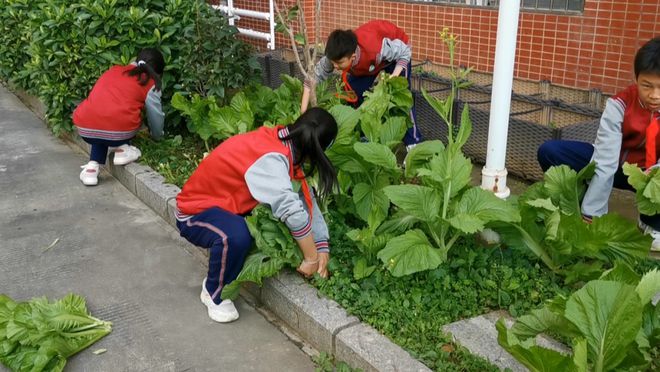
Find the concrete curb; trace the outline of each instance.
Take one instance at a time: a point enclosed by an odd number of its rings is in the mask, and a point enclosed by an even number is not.
[[[350,315],[335,301],[322,297],[315,288],[308,284],[301,277],[289,272],[282,272],[278,276],[266,279],[262,287],[252,284],[244,285],[242,296],[249,296],[276,316],[308,343],[318,351],[325,352],[354,367],[361,368],[365,371],[431,371],[431,370],[370,326],[363,324],[355,317]],[[133,163],[123,166],[113,166],[111,153],[106,170],[129,190],[167,222],[176,228],[176,221],[174,214],[176,207],[175,198],[180,190],[177,186],[166,183],[162,176],[149,167],[141,164]],[[13,86],[9,88],[41,119],[45,121],[45,108],[40,101]],[[85,152],[89,153],[89,146],[77,133],[73,133],[67,138]],[[208,257],[208,251],[194,247],[195,255]]]
[[[292,329],[303,339],[319,351],[323,351],[352,366],[361,368],[366,371],[431,371],[427,367],[373,328],[360,322],[356,317],[348,315],[344,309],[334,301],[320,296],[317,290],[295,274],[288,272],[281,272],[278,276],[266,279],[261,289],[254,285],[246,286],[245,290]],[[175,198],[180,190],[177,186],[165,183],[165,179],[149,167],[144,165],[132,163],[125,166],[108,165],[106,169],[130,191],[176,229],[174,213],[176,207]],[[70,140],[88,153],[89,146],[75,133],[70,135]],[[200,249],[207,257],[209,251]]]

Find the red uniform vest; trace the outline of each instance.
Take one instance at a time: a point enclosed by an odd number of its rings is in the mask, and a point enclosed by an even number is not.
[[[383,20],[373,20],[362,25],[354,31],[357,37],[357,40],[360,51],[359,59],[356,65],[351,67],[350,74],[354,76],[360,76],[377,75],[379,71],[386,67],[389,62],[397,62],[395,61],[381,61],[377,65],[377,62],[380,58],[380,53],[382,49],[382,43],[384,38],[395,39],[401,40],[407,44],[409,39],[406,33],[391,22]]]
[[[289,160],[290,164],[289,169],[294,169],[291,151],[278,137],[278,131],[283,127],[279,126],[275,128],[262,127],[254,131],[232,137],[223,142],[206,157],[184,185],[176,200],[179,211],[192,216],[212,207],[219,207],[230,212],[241,215],[249,212],[256,207],[258,203],[252,196],[247,186],[244,176],[250,166],[263,155],[274,152],[284,154]],[[297,166],[295,179],[302,177],[302,172]],[[290,175],[293,180],[293,170]]]
[[[101,75],[88,96],[76,109],[73,114],[73,121],[76,126],[88,129],[115,131],[135,131],[141,126],[141,113],[148,93],[155,83],[151,80],[143,86],[139,84],[136,76],[129,76],[126,72],[134,68],[134,64],[125,66],[114,66]]]
[[[617,100],[625,107],[622,128],[622,142],[620,158],[621,164],[625,161],[636,164],[641,167],[645,167],[645,156],[646,128],[650,123],[653,115],[658,113],[653,113],[641,105],[639,98],[637,85],[633,84],[611,98]],[[656,159],[660,158],[660,146],[656,146]],[[660,133],[656,138],[656,144],[660,144]]]

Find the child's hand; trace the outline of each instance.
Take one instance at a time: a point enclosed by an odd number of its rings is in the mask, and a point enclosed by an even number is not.
[[[301,274],[303,277],[308,278],[312,277],[314,273],[318,271],[319,267],[320,257],[313,261],[309,261],[305,259],[303,259],[303,260],[297,269],[297,272]]]
[[[319,264],[318,269],[317,271],[322,278],[328,278],[329,274],[328,268],[327,267],[329,260],[329,253],[318,253],[319,257]]]

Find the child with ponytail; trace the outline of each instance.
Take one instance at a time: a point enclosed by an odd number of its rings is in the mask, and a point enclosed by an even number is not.
[[[161,78],[165,65],[163,56],[157,49],[145,48],[138,53],[136,61],[126,66],[114,66],[101,75],[87,97],[76,109],[73,114],[73,122],[83,140],[91,145],[90,160],[83,168],[79,178],[85,186],[97,185],[100,165],[105,164],[109,148],[116,148],[113,161],[114,165],[125,165],[138,159],[141,154],[140,150],[130,145],[130,141],[139,131],[142,120],[142,111],[144,107],[152,138],[157,139],[163,136],[164,117],[161,101]]]
[[[323,278],[328,276],[327,264],[329,259],[328,229],[305,178],[316,171],[319,175],[319,194],[330,194],[337,183],[336,171],[324,152],[331,145],[337,134],[337,124],[332,115],[320,108],[310,108],[289,126],[265,127],[227,139],[205,158],[184,185],[177,199],[177,223],[181,236],[196,245],[210,250],[207,276],[202,285],[201,300],[207,307],[209,317],[216,322],[229,322],[237,319],[239,315],[231,300],[222,300],[220,295],[224,287],[236,279],[241,270],[253,241],[243,217],[259,204],[269,205],[274,216],[286,224],[303,254],[303,259],[297,271],[306,277],[318,272]],[[300,192],[294,192],[292,180],[301,182]],[[302,165],[307,164],[307,174],[303,174]]]

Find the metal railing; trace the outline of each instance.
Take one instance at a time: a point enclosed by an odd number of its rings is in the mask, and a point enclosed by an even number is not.
[[[563,12],[580,12],[584,10],[584,6],[585,0],[521,0],[521,9],[530,10],[552,11]],[[499,6],[499,0],[407,0],[413,2],[456,4],[458,5],[479,6],[495,8]]]
[[[236,21],[243,17],[252,18],[269,22],[269,33],[238,27],[237,28],[240,34],[250,37],[267,41],[267,47],[271,50],[275,50],[275,23],[274,0],[269,0],[269,12],[262,12],[246,9],[236,8],[233,4],[233,0],[225,0],[219,5],[213,5],[214,8],[219,10],[228,15],[229,23],[230,25],[234,26]]]

